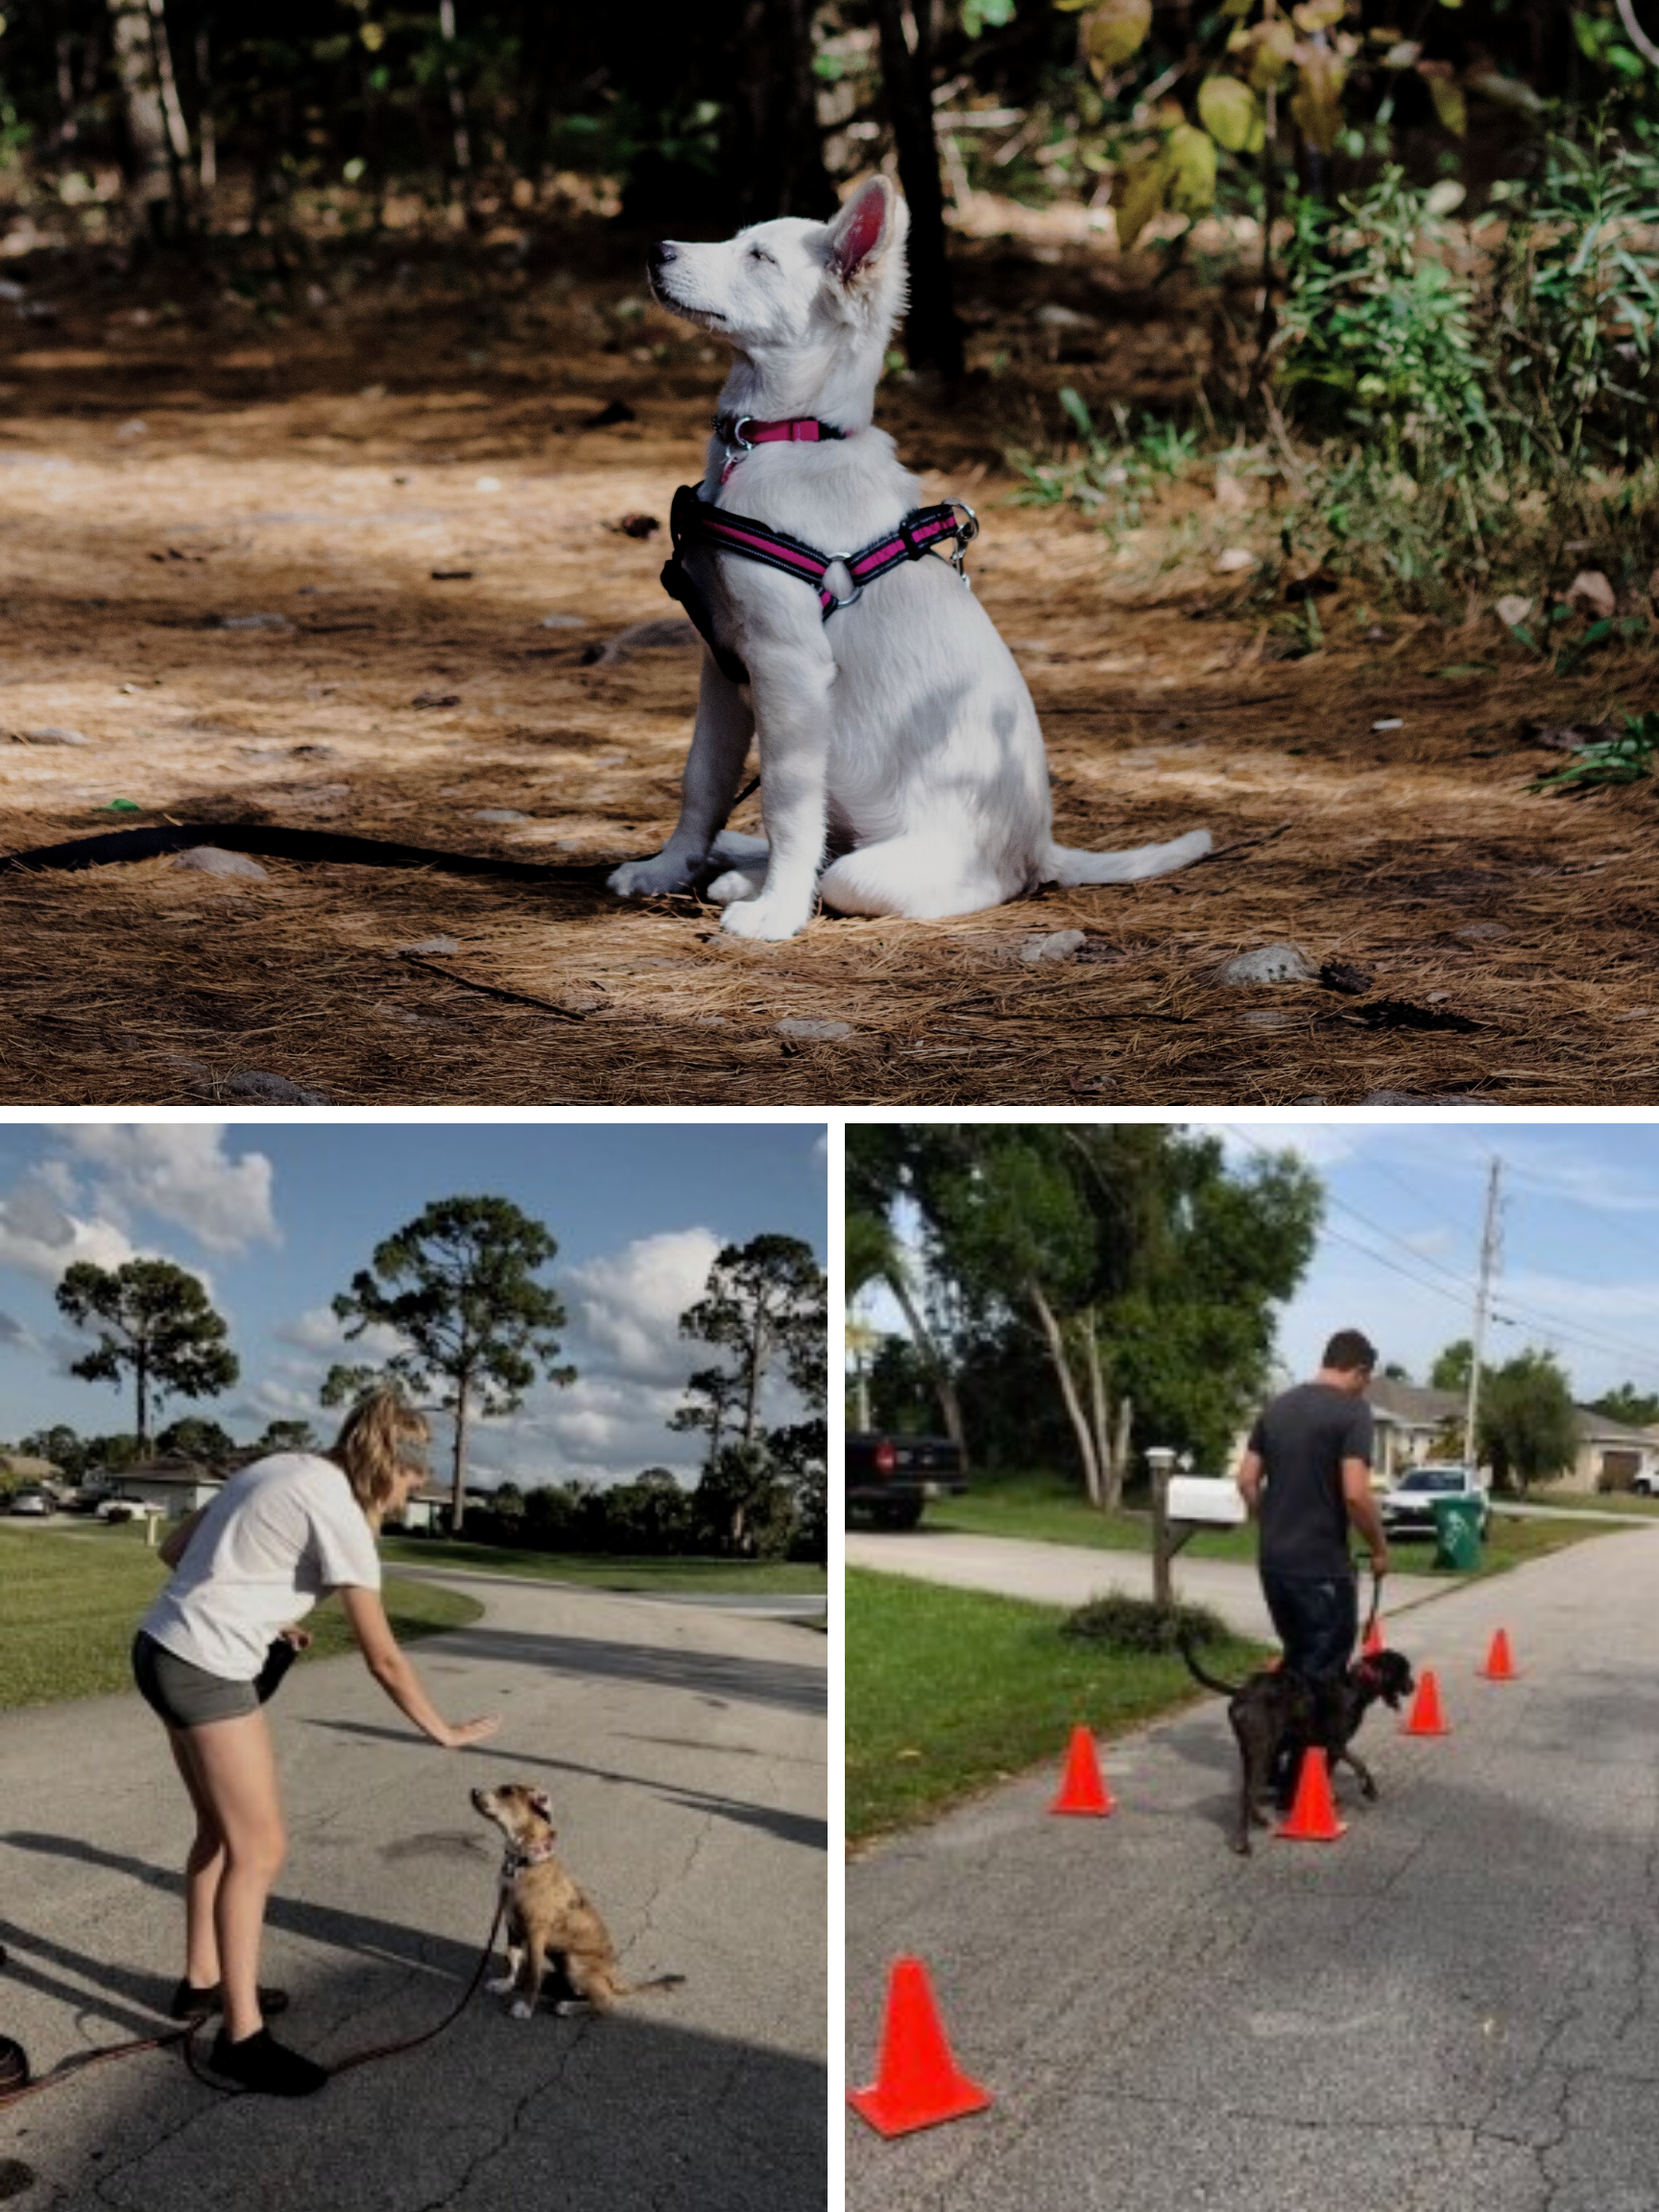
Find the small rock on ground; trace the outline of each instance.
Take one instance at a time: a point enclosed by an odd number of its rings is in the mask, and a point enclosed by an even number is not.
[[[819,1040],[831,1040],[852,1034],[852,1024],[841,1021],[788,1018],[781,1020],[776,1024],[779,1032],[786,1036]]]
[[[171,863],[174,868],[200,872],[219,877],[267,880],[269,871],[248,854],[208,846],[189,849],[175,855]]]
[[[1249,985],[1311,980],[1317,973],[1297,946],[1282,941],[1238,955],[1216,971],[1215,982],[1227,985]]]
[[[302,1105],[329,1103],[325,1094],[304,1089],[280,1076],[259,1071],[238,1071],[226,1079],[220,1087],[221,1095],[226,1098],[246,1100],[259,1103]]]

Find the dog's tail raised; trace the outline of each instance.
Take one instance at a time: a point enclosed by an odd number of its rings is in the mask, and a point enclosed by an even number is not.
[[[1042,879],[1068,888],[1144,879],[1182,868],[1203,857],[1212,849],[1212,838],[1208,830],[1197,830],[1164,844],[1147,845],[1113,854],[1096,854],[1050,843],[1046,844]]]
[[[1238,1694],[1241,1685],[1224,1680],[1209,1672],[1197,1656],[1187,1635],[1183,1632],[1177,1639],[1179,1648],[1190,1672],[1205,1687],[1223,1695],[1232,1696]]]

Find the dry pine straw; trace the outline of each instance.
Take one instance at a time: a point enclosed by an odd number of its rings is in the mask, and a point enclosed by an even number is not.
[[[6,988],[0,1007],[0,1100],[18,1105],[212,1100],[240,1070],[276,1073],[336,1103],[781,1105],[1355,1103],[1381,1092],[1493,1104],[1659,1100],[1659,853],[1653,796],[1641,786],[1575,804],[1525,796],[1526,775],[1553,761],[1518,744],[1524,720],[1598,720],[1613,691],[1634,709],[1652,665],[1633,656],[1564,685],[1539,676],[1496,642],[1399,624],[1387,643],[1275,664],[1239,611],[1186,621],[1214,580],[1124,585],[1090,530],[998,502],[1008,484],[982,482],[978,590],[1020,656],[1046,721],[1061,838],[1104,849],[1209,825],[1221,855],[1164,882],[1040,898],[936,926],[822,918],[784,947],[738,944],[693,900],[620,905],[602,889],[603,867],[655,848],[669,828],[697,685],[695,653],[658,648],[586,666],[581,646],[672,613],[655,582],[663,545],[613,528],[630,511],[665,516],[673,486],[693,472],[715,370],[690,361],[664,379],[554,348],[535,387],[365,397],[326,387],[249,400],[231,369],[160,340],[121,371],[22,369],[0,464],[0,846],[12,851],[139,821],[271,820],[547,861],[564,872],[545,888],[421,873],[269,861],[264,883],[223,882],[154,861],[75,875],[3,876]],[[1382,996],[1479,1024],[1469,1031],[1362,1026],[1368,1002],[1310,984],[1237,989],[1213,980],[1232,952],[1282,939],[1368,972]],[[940,496],[972,454],[903,396],[882,412]],[[1076,927],[1088,942],[1064,965],[1020,960],[1033,937]],[[616,430],[580,427],[621,380],[640,419]],[[1496,678],[1457,684],[1432,671],[1474,655],[1505,663]],[[49,724],[84,732],[84,748],[33,744],[14,735]],[[225,631],[216,616],[280,613],[289,631]],[[397,950],[440,934],[459,950],[422,966]],[[851,1025],[829,1042],[780,1031],[800,1019]],[[144,432],[120,435],[143,381]],[[585,616],[583,631],[541,628],[556,610]],[[479,822],[480,808],[517,808],[527,822]]]

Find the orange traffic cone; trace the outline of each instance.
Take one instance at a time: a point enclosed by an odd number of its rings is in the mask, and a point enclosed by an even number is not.
[[[1093,1737],[1087,1727],[1080,1725],[1073,1728],[1061,1789],[1049,1811],[1054,1814],[1106,1816],[1115,1810],[1115,1803],[1106,1788],[1097,1760]]]
[[[938,2016],[925,1966],[919,1959],[902,1958],[892,1966],[878,2082],[849,2093],[849,2102],[882,2136],[891,2137],[989,2107],[991,2095],[958,2070]]]
[[[1367,1632],[1362,1645],[1362,1655],[1368,1657],[1375,1656],[1382,1652],[1386,1647],[1382,1625],[1381,1619],[1375,1619]]]
[[[1425,1671],[1420,1679],[1410,1711],[1400,1732],[1412,1736],[1443,1736],[1451,1732],[1442,1711],[1436,1675],[1433,1671]]]
[[[1291,1840],[1334,1841],[1346,1833],[1346,1824],[1336,1818],[1325,1751],[1318,1745],[1308,1747],[1303,1756],[1294,1802],[1288,1818],[1275,1831],[1279,1837]]]
[[[1479,1671],[1485,1679],[1502,1682],[1518,1679],[1505,1631],[1501,1628],[1494,1633],[1485,1665]]]

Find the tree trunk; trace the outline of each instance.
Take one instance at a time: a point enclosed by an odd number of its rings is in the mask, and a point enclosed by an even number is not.
[[[452,1459],[452,1503],[451,1535],[459,1538],[463,1528],[465,1513],[465,1482],[466,1438],[468,1416],[468,1380],[464,1369],[457,1379],[456,1417]]]
[[[128,146],[127,181],[154,234],[163,228],[162,212],[172,193],[167,130],[157,82],[148,0],[108,0],[114,64],[125,106]]]
[[[952,383],[961,377],[964,366],[962,330],[954,313],[944,217],[944,201],[933,118],[930,0],[914,0],[915,53],[905,37],[905,0],[877,0],[883,84],[895,142],[901,181],[911,213],[908,251],[911,299],[905,332],[912,368],[931,365]]]
[[[178,92],[165,19],[165,0],[148,0],[152,54],[166,133],[169,174],[176,235],[182,235],[188,225],[188,191],[185,179],[190,156],[189,136]]]
[[[1092,1430],[1095,1451],[1097,1473],[1096,1491],[1091,1502],[1104,1512],[1115,1501],[1112,1495],[1114,1467],[1109,1431],[1107,1400],[1096,1332],[1094,1308],[1089,1308],[1083,1317],[1085,1361],[1090,1383]]]
[[[964,1474],[970,1471],[970,1458],[958,1391],[938,1346],[915,1300],[902,1266],[896,1265],[882,1277],[898,1302],[937,1393],[946,1431],[961,1455]]]
[[[1099,1471],[1091,1429],[1067,1358],[1061,1327],[1037,1280],[1028,1279],[1025,1289],[1046,1339],[1068,1414],[1071,1422],[1083,1466],[1087,1492],[1092,1501],[1099,1497]]]
[[[766,1313],[763,1297],[757,1303],[754,1325],[747,1351],[745,1377],[745,1396],[742,1439],[745,1446],[753,1445],[757,1420],[757,1400],[765,1364]]]
[[[472,166],[471,154],[465,101],[453,59],[447,59],[445,64],[456,167],[463,179],[469,178]],[[442,36],[447,46],[453,47],[456,37],[456,27],[453,0],[440,0],[440,28]]]
[[[1105,1485],[1107,1509],[1115,1511],[1120,1506],[1126,1475],[1133,1421],[1133,1403],[1126,1395],[1119,1403],[1110,1453]]]
[[[204,19],[197,33],[196,59],[199,104],[199,184],[204,204],[209,204],[216,189],[216,129],[214,112],[209,25]],[[204,214],[204,228],[211,228],[210,216]]]
[[[140,1457],[144,1456],[148,1451],[150,1423],[148,1402],[148,1363],[144,1344],[140,1340],[135,1347],[134,1366],[136,1431]]]
[[[743,67],[738,80],[732,154],[739,183],[739,208],[745,224],[785,215],[824,220],[834,211],[837,196],[824,162],[817,112],[817,84],[813,69],[811,0],[746,0],[742,25]]]

